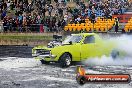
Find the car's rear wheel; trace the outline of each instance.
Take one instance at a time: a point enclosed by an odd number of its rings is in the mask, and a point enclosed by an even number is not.
[[[59,62],[61,67],[69,67],[71,65],[72,59],[70,55],[71,54],[65,53],[60,57],[60,58]]]
[[[49,64],[50,62],[42,60],[40,60],[42,64]]]
[[[115,50],[112,50],[111,55],[111,56],[113,59],[117,59],[119,56],[119,51]]]

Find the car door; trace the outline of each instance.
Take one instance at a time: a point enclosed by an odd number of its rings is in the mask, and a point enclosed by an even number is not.
[[[94,35],[88,35],[90,36],[86,36],[81,46],[81,60],[86,59],[90,57],[95,57],[97,52],[96,49],[96,40]]]

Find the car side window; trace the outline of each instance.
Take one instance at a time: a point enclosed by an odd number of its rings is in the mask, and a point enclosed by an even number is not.
[[[92,35],[88,36],[87,36],[84,41],[84,44],[93,43],[95,43],[95,37]]]

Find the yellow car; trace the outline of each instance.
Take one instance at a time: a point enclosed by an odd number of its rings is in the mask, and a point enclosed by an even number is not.
[[[72,34],[72,35],[67,37],[62,43],[62,44],[57,46],[48,48],[49,47],[43,46],[37,46],[32,49],[32,56],[39,60],[43,63],[55,62],[59,62],[62,67],[66,67],[70,66],[72,62],[77,61],[82,61],[92,57],[101,57],[103,55],[110,56],[110,54],[113,58],[117,58],[115,57],[119,56],[119,53],[116,49],[115,51],[115,44],[111,43],[113,42],[108,42],[104,41],[100,38],[98,34],[92,33],[81,33],[79,34]]]

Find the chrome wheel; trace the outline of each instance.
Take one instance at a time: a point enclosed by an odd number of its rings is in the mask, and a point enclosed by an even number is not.
[[[68,67],[71,63],[71,59],[72,58],[68,57],[66,59],[66,64]]]

